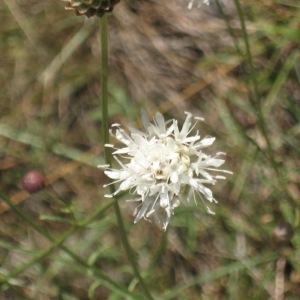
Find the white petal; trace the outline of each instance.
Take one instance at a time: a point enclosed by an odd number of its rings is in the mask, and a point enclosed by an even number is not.
[[[129,148],[128,147],[124,147],[124,148],[117,149],[117,150],[113,152],[113,155],[118,154],[125,154],[129,152]]]
[[[128,172],[121,170],[107,170],[103,172],[106,174],[105,175],[112,179],[118,179],[123,180],[125,179],[129,176]]]
[[[204,121],[206,120],[202,117],[194,117],[195,120],[200,121]]]
[[[104,174],[110,178],[113,179],[120,179],[120,175],[121,171],[111,171],[107,170],[103,172],[105,173]]]
[[[110,165],[97,165],[97,168],[106,169],[110,167]]]
[[[129,178],[125,180],[120,184],[119,189],[120,190],[127,190],[133,185],[134,179],[131,177],[129,177]]]
[[[187,116],[180,133],[179,136],[179,138],[182,138],[186,136],[189,132],[189,130],[191,126],[192,122],[192,118],[193,118],[191,113],[185,112],[185,113]]]
[[[134,221],[134,223],[137,223],[141,218],[145,216],[145,214],[151,203],[148,199],[146,200],[142,203],[142,207],[138,213]]]
[[[160,133],[162,133],[166,131],[165,126],[165,121],[163,115],[161,113],[157,112],[155,115],[155,120],[160,131]]]
[[[196,141],[200,139],[200,136],[198,135],[194,136],[184,138],[184,142],[187,143],[195,142]]]
[[[144,109],[142,109],[142,122],[145,130],[148,131],[148,126],[149,128],[150,122],[148,116],[148,115]]]
[[[165,192],[161,192],[160,197],[160,206],[163,208],[165,208],[169,206],[169,196],[168,191],[163,191]]]
[[[206,137],[202,139],[199,144],[199,148],[197,144],[197,147],[199,149],[200,149],[204,147],[207,147],[213,144],[216,138],[214,137]]]
[[[104,197],[109,198],[113,198],[115,196],[112,194],[105,194]]]
[[[108,148],[114,148],[114,145],[112,144],[105,144],[104,146]]]
[[[205,178],[209,180],[213,180],[213,178],[209,173],[202,169],[199,169],[197,173],[196,172],[197,175],[200,174]]]
[[[224,165],[225,160],[213,158],[210,159],[208,159],[205,163],[204,162],[205,166],[212,166],[217,168],[221,166],[223,163]]]
[[[128,146],[131,142],[132,140],[130,137],[124,130],[120,129],[121,130],[117,130],[115,134],[116,137],[119,141]]]
[[[202,185],[199,188],[199,190],[206,198],[208,200],[211,202],[213,201],[213,197],[212,192],[209,188],[207,188]]]
[[[177,183],[179,178],[178,175],[178,173],[176,172],[172,172],[171,175],[170,179],[172,183]]]
[[[178,124],[177,120],[173,119],[173,126],[172,124],[174,131],[174,135],[177,139],[178,134],[179,136],[179,131]]]
[[[132,138],[137,145],[141,145],[145,144],[146,141],[145,140],[142,135],[141,135],[134,133],[130,136],[132,136]]]

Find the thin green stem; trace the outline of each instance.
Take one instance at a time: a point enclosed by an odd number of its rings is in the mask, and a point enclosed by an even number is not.
[[[101,96],[100,100],[102,109],[103,135],[103,143],[105,144],[109,142],[108,114],[108,43],[107,32],[108,34],[107,25],[107,15],[105,15],[100,19],[101,49]],[[119,206],[117,199],[115,199],[114,205],[114,209],[117,220],[120,233],[121,240],[129,261],[132,267],[135,276],[138,280],[141,288],[143,292],[146,299],[153,299],[141,275],[140,274],[136,261],[134,257],[134,254],[128,241],[124,225]],[[105,152],[105,160],[106,164],[111,165],[111,155],[108,149],[106,147]],[[111,185],[111,192],[114,193],[115,189],[113,185]]]
[[[35,257],[30,261],[26,263],[12,271],[9,275],[10,278],[16,277],[17,276],[38,262],[42,260],[46,257],[55,249],[60,247],[68,237],[72,235],[76,230],[76,227],[73,227],[67,231],[63,236],[59,238],[55,241],[53,241],[53,244],[48,248],[44,250]]]
[[[100,105],[102,109],[102,132],[103,144],[109,143],[109,129],[108,106],[108,41],[107,32],[108,34],[107,25],[107,18],[106,14],[100,19],[100,23],[101,55],[101,86]],[[109,151],[107,147],[104,147],[105,160],[107,164],[111,165],[111,156]]]
[[[254,99],[250,98],[250,100],[254,100],[252,102],[253,106],[257,109],[257,112],[260,116],[261,112],[261,99],[258,87],[257,79],[252,57],[250,44],[249,42],[247,29],[246,28],[244,16],[239,0],[234,0],[235,4],[240,20],[244,40],[246,49],[246,58],[248,62],[250,71],[250,78],[252,82],[253,88],[254,89],[253,96]]]
[[[290,196],[286,188],[285,180],[275,158],[271,142],[269,138],[267,130],[263,112],[261,104],[261,96],[259,91],[257,79],[257,75],[254,67],[248,35],[245,23],[244,15],[239,0],[234,0],[235,5],[239,16],[244,40],[246,49],[246,59],[248,62],[250,73],[250,78],[252,83],[253,89],[253,95],[250,96],[250,100],[257,113],[257,119],[259,128],[266,142],[267,146],[267,154],[274,171],[275,171],[281,191],[287,196]]]

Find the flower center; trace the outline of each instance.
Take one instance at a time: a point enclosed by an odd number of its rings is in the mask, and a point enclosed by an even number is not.
[[[159,180],[167,180],[169,175],[168,167],[170,162],[157,160],[152,163],[152,173],[155,178]]]
[[[193,172],[191,168],[191,160],[189,156],[189,151],[188,147],[181,145],[179,148],[176,144],[175,147],[170,148],[166,147],[161,153],[164,153],[160,155],[155,155],[151,157],[150,169],[154,179],[159,180],[170,181],[174,183],[178,181],[178,178],[183,174],[187,174],[190,178]]]

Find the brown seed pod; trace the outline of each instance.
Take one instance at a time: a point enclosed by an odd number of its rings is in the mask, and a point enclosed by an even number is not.
[[[104,14],[112,11],[114,7],[120,0],[61,0],[68,3],[67,4],[65,8],[66,10],[70,10],[74,9],[76,13],[76,15],[80,16],[81,15],[85,15],[88,17],[96,16],[100,17],[104,15]]]
[[[23,178],[22,179],[22,185],[23,189],[27,191],[29,193],[35,193],[39,191],[44,188],[45,182],[45,178],[43,174],[39,171],[35,170],[32,170],[25,174]]]

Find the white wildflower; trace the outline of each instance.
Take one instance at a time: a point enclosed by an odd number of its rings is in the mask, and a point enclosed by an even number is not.
[[[144,218],[153,217],[165,230],[169,223],[174,210],[182,202],[196,201],[196,196],[199,196],[209,212],[213,213],[204,200],[211,202],[217,202],[207,185],[214,185],[218,179],[226,179],[222,175],[211,176],[210,172],[232,173],[226,170],[217,169],[225,162],[220,157],[225,154],[220,152],[213,156],[205,154],[203,150],[214,143],[215,138],[207,136],[201,139],[198,130],[193,136],[191,133],[198,121],[204,121],[200,118],[193,118],[192,114],[186,112],[187,118],[180,130],[176,120],[165,121],[161,113],[156,113],[154,123],[150,123],[144,112],[142,117],[145,133],[132,128],[130,136],[118,124],[114,124],[115,132],[111,132],[125,147],[116,149],[113,153],[115,159],[121,168],[113,169],[106,166],[101,167],[105,169],[104,173],[110,178],[114,180],[111,184],[120,183],[119,187],[114,194],[105,196],[112,197],[122,191],[129,190],[131,194],[136,194],[137,198],[132,201],[141,201],[136,211],[135,223]],[[127,163],[122,163],[119,157],[126,159]],[[110,143],[106,147],[115,148]]]
[[[201,2],[202,2],[207,5],[209,5],[210,0],[198,0],[198,4],[197,7],[200,7],[201,6]],[[190,0],[188,4],[188,9],[192,9],[194,4],[195,0]]]

